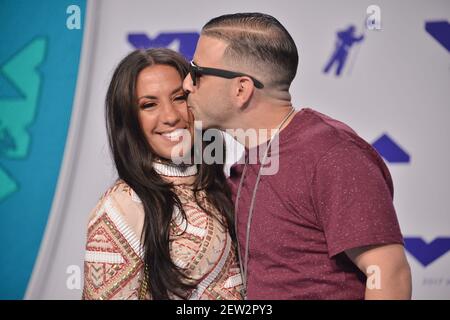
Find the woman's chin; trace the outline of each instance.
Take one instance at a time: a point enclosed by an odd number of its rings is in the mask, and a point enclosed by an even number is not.
[[[193,164],[192,157],[192,153],[190,152],[181,152],[183,151],[179,149],[177,150],[173,150],[165,152],[159,153],[157,157],[162,161],[164,162],[168,162],[176,164],[184,164],[188,165]]]

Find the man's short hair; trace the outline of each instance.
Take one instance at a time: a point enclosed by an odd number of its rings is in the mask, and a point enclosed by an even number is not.
[[[259,13],[238,13],[224,15],[214,18],[207,23],[203,28],[201,34],[205,36],[213,37],[229,43],[224,54],[224,58],[228,64],[239,66],[245,65],[264,77],[266,82],[264,85],[269,86],[285,86],[289,87],[296,74],[298,65],[298,52],[294,40],[281,23],[275,18],[267,14]]]

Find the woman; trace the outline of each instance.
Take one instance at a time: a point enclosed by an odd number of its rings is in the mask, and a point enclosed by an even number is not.
[[[106,96],[106,119],[108,136],[119,179],[105,194],[92,212],[88,226],[85,265],[84,299],[241,299],[242,282],[236,258],[234,241],[233,220],[230,193],[226,186],[222,165],[202,165],[175,164],[182,160],[187,163],[191,156],[178,145],[189,145],[188,151],[193,148],[193,119],[186,103],[186,96],[182,88],[182,81],[188,73],[188,64],[181,55],[168,49],[135,50],[121,61],[114,73]]]

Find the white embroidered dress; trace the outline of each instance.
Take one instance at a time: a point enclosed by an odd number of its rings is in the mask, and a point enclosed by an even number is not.
[[[85,259],[83,299],[139,299],[144,277],[144,250],[140,241],[144,223],[144,211],[141,201],[135,192],[124,182],[120,180],[106,192],[92,212],[89,220]],[[174,210],[170,238],[170,251],[173,262],[182,269],[185,274],[195,280],[196,288],[185,293],[184,298],[189,299],[242,299],[242,282],[234,246],[227,230],[217,220],[206,213],[196,203],[191,185],[196,173],[195,165],[182,171],[177,167],[157,163],[154,168],[166,179],[174,183],[174,191],[180,199],[187,219],[184,219],[178,210]],[[217,213],[204,194],[200,193],[201,204],[210,211]],[[152,299],[147,293],[144,298]]]

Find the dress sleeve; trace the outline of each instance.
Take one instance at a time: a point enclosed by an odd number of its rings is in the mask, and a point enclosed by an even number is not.
[[[127,223],[126,216],[122,211],[126,205],[119,203],[113,195],[107,195],[101,200],[92,213],[88,226],[84,267],[84,285],[82,298],[87,300],[96,299],[104,300],[131,299],[139,299],[140,291],[143,281],[143,251],[139,239]]]

